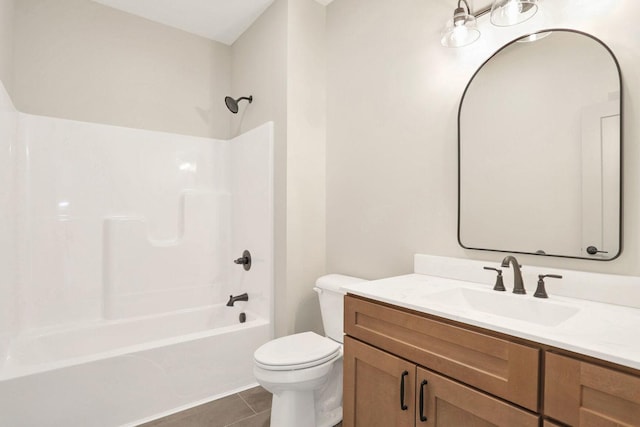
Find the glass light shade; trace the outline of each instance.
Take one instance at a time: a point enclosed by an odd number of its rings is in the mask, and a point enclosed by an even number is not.
[[[491,24],[498,26],[509,26],[518,24],[527,20],[536,14],[538,7],[538,0],[494,0],[491,10]]]
[[[452,19],[447,22],[445,27],[441,33],[441,42],[443,46],[456,48],[468,45],[476,41],[480,37],[480,32],[477,28],[476,18],[471,15],[465,14],[463,16],[457,15]]]

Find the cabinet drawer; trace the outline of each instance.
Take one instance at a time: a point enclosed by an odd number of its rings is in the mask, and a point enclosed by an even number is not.
[[[537,412],[538,406],[539,350],[448,324],[420,315],[410,313],[357,298],[348,295],[345,299],[345,333],[414,362]]]
[[[417,406],[416,420],[416,427],[448,427],[457,426],[461,427],[482,426],[509,427],[539,427],[540,421],[538,416],[518,408],[503,401],[422,368],[417,368],[417,383],[419,388],[416,393],[424,406],[424,413],[420,413],[420,400]]]
[[[592,427],[599,426],[640,426],[640,377],[628,374],[568,357],[546,352],[544,403],[546,415],[571,426]]]

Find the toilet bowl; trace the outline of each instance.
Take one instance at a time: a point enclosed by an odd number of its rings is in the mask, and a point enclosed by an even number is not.
[[[328,400],[332,397],[324,392],[324,399],[320,401],[323,389],[332,381],[341,381],[342,346],[330,339],[311,332],[306,332],[276,339],[260,347],[255,354],[254,374],[258,382],[267,390],[273,393],[271,420],[271,426],[296,427],[329,427],[338,423],[342,417],[341,399],[332,406]],[[319,347],[325,351],[318,351]],[[341,366],[338,370],[335,365]]]
[[[344,285],[363,281],[362,279],[334,274],[319,278],[314,289],[319,295],[322,316],[326,337],[321,336],[313,332],[304,332],[275,339],[258,348],[254,354],[254,374],[259,384],[273,394],[271,414],[271,427],[331,427],[342,421],[342,383],[343,301],[344,293],[339,289]]]

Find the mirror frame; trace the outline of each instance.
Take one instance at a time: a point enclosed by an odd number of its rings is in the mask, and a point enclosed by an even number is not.
[[[457,127],[458,155],[458,173],[457,240],[459,245],[464,249],[494,252],[532,255],[550,257],[577,259],[595,261],[611,261],[619,257],[623,250],[623,244],[624,240],[623,236],[624,200],[623,194],[624,184],[623,164],[624,134],[623,85],[621,67],[613,51],[600,39],[592,35],[582,31],[564,28],[550,28],[525,34],[514,39],[502,46],[487,58],[477,69],[467,83],[458,106]],[[618,229],[619,237],[619,242],[618,251],[612,258],[590,258],[579,256],[552,254],[545,254],[504,249],[491,249],[465,246],[462,242],[460,233],[461,227],[461,119],[462,106],[469,87],[477,75],[488,62],[502,51],[518,41],[535,34],[539,34],[553,31],[575,33],[590,38],[601,45],[610,55],[617,69],[620,92],[620,96],[619,100],[620,106],[620,147],[619,170],[620,195],[619,208],[619,225]]]

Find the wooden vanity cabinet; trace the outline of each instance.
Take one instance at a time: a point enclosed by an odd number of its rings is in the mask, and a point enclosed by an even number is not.
[[[561,422],[574,426],[589,427],[640,426],[640,377],[590,363],[571,357],[561,355],[546,351],[545,360],[545,382],[544,401],[545,415]]]
[[[345,298],[344,411],[343,426],[348,427],[487,427],[491,426],[516,427],[640,427],[640,372],[540,344],[525,342],[502,334],[492,333],[390,305],[347,294]]]
[[[416,365],[382,350],[356,340],[347,336],[345,342],[344,370],[345,374],[343,423],[344,427],[353,426],[381,427],[391,426],[404,427],[413,426],[436,427],[479,427],[500,426],[539,427],[539,417],[493,397]]]
[[[538,410],[539,349],[533,348],[449,324],[424,316],[348,295],[345,299],[345,328],[343,425],[347,427],[406,426],[445,427],[459,426],[478,427],[498,426],[539,427],[541,418],[533,413]],[[493,396],[512,401],[532,411],[527,411]]]
[[[345,299],[345,320],[344,325],[346,334],[393,354],[474,387],[483,390],[535,412],[538,411],[540,350],[513,342],[442,322],[432,318],[348,295]]]

